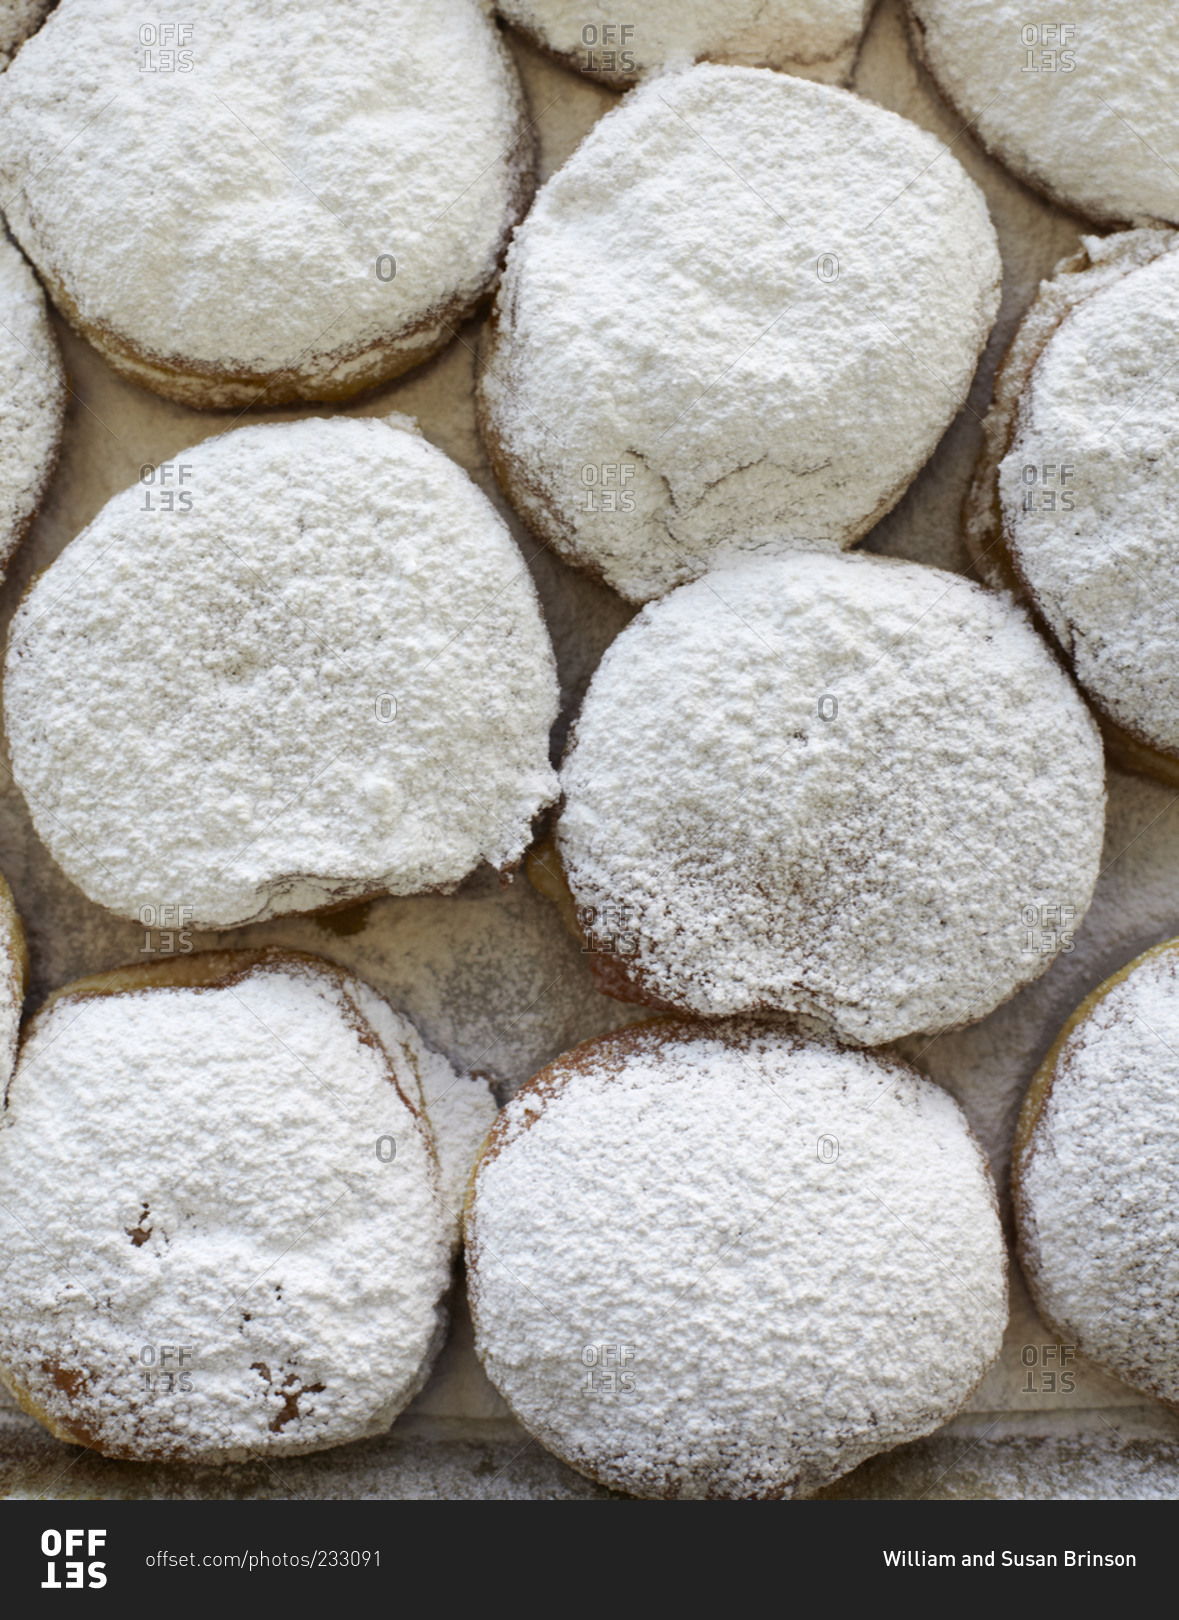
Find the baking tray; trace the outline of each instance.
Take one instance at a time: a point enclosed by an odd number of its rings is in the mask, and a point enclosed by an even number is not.
[[[507,1092],[572,1044],[642,1015],[595,992],[585,956],[522,872],[509,883],[484,870],[453,895],[382,900],[329,916],[286,919],[217,934],[191,933],[193,948],[274,943],[315,951],[361,973],[459,1066],[490,1073]],[[590,1498],[610,1495],[552,1458],[515,1423],[476,1360],[461,1278],[455,1284],[451,1334],[428,1385],[385,1436],[301,1458],[212,1467],[117,1462],[57,1441],[0,1397],[0,1494],[16,1498]],[[473,399],[480,322],[469,323],[435,361],[348,406],[237,413],[191,411],[124,382],[55,316],[72,391],[60,464],[43,510],[15,561],[0,601],[4,625],[27,584],[146,463],[156,464],[241,421],[405,412],[490,495],[512,526],[537,583],[557,654],[565,728],[603,651],[635,611],[613,593],[569,569],[528,535],[499,496],[476,434]],[[931,1437],[872,1459],[820,1494],[832,1498],[1172,1498],[1179,1494],[1179,1417],[1087,1364],[1039,1321],[1012,1260],[1012,1311],[1002,1355],[964,1411]],[[1026,1085],[1064,1020],[1090,989],[1148,945],[1179,934],[1179,793],[1111,771],[1105,857],[1093,904],[1072,944],[1040,979],[978,1025],[938,1037],[911,1038],[895,1048],[960,1100],[991,1160],[1010,1233],[1007,1181],[1015,1116]],[[985,191],[1005,263],[1001,312],[968,397],[935,453],[902,501],[867,537],[865,549],[966,572],[957,514],[978,446],[995,366],[1043,276],[1078,246],[1084,223],[1034,194],[985,157],[912,60],[899,0],[880,0],[855,67],[854,89],[937,134]],[[150,932],[93,906],[56,868],[34,834],[18,789],[0,771],[0,866],[12,885],[30,937],[30,1009],[55,987],[157,950]],[[509,35],[535,118],[542,181],[618,98],[586,77],[558,66]]]

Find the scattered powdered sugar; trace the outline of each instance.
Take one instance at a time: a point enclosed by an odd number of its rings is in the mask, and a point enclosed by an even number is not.
[[[516,509],[563,557],[598,574],[630,600],[643,601],[742,553],[808,543],[849,546],[898,500],[960,407],[998,307],[1001,261],[982,193],[934,135],[847,92],[761,69],[703,65],[645,83],[597,124],[565,166],[543,187],[510,249],[480,387],[481,424],[491,460]]]
[[[370,982],[382,997],[407,1015],[429,1043],[461,1071],[494,1075],[498,1090],[514,1089],[570,1047],[645,1013],[597,992],[587,953],[566,926],[557,907],[540,895],[522,873],[507,885],[486,867],[457,893],[380,899],[359,911],[277,919],[238,932],[203,936],[198,945],[278,944],[327,956]],[[107,957],[113,962],[125,959],[129,947],[111,945]]]
[[[540,1442],[592,1477],[642,1496],[792,1496],[821,1486],[876,1452],[926,1433],[957,1411],[998,1351],[1006,1319],[1005,1252],[986,1166],[957,1105],[938,1087],[892,1062],[778,1027],[741,1023],[708,1031],[681,1024],[626,1031],[578,1049],[526,1086],[504,1109],[476,1175],[468,1248],[477,1349],[494,1383]]]
[[[1179,254],[1174,233],[1134,232],[1120,251],[1108,248],[1097,271],[1061,276],[1061,282],[1100,283],[1063,315],[1032,366],[1016,410],[1013,436],[997,473],[1005,539],[1018,571],[1090,698],[1119,725],[1148,745],[1179,753],[1179,677],[1172,654],[1179,627],[1179,607],[1172,592],[1179,559],[1179,524],[1171,500],[1179,469],[1172,425],[1179,407],[1179,375],[1166,362],[1179,343]]]
[[[20,46],[40,25],[53,5],[55,0],[0,0],[0,70],[6,68]]]
[[[1169,75],[1145,69],[1144,64],[1168,62],[1173,54],[1173,17],[1167,4],[1142,5],[1133,0],[1108,0],[1044,17],[1018,0],[907,0],[914,20],[913,40],[940,89],[988,150],[1033,187],[1103,223],[1179,221],[1179,174],[1166,157],[1179,143],[1179,117]]]
[[[39,506],[57,456],[66,400],[66,385],[58,347],[48,322],[43,295],[23,257],[0,229],[0,582],[14,550]]]
[[[809,78],[842,79],[850,71],[871,0],[646,0],[641,9],[616,2],[587,5],[581,0],[498,0],[498,12],[543,48],[574,61],[578,67],[616,82],[629,82],[646,70],[668,64],[685,65],[701,58],[786,70],[803,70]]]
[[[0,180],[11,227],[69,318],[133,379],[195,404],[250,404],[264,387],[269,399],[342,397],[390,376],[440,347],[493,283],[506,239],[527,198],[533,157],[520,85],[483,0],[238,0],[230,10],[216,0],[191,0],[168,30],[127,0],[64,0],[0,82]]]
[[[4,1377],[56,1431],[116,1455],[216,1460],[252,1452],[297,1453],[382,1431],[421,1385],[440,1338],[441,1299],[449,1280],[447,1233],[428,1136],[392,1077],[414,1061],[412,1052],[382,1048],[341,975],[325,965],[277,954],[235,972],[229,956],[213,986],[62,996],[33,1021],[10,1089],[0,1144],[0,1198],[6,1211],[0,1356]]]
[[[1028,1142],[1017,1155],[1015,1187],[1022,1263],[1042,1313],[1085,1354],[1127,1382],[1171,1403],[1179,1403],[1179,1327],[1174,1306],[1179,1293],[1179,1200],[1174,1169],[1179,1153],[1179,953],[1173,942],[1153,949],[1112,981],[1064,1038]]]
[[[553,658],[526,563],[490,502],[443,452],[387,421],[333,418],[239,429],[184,452],[144,482],[114,497],[31,588],[13,620],[5,705],[14,770],[39,833],[69,876],[91,897],[124,917],[169,904],[187,908],[190,927],[213,927],[385,893],[453,887],[484,859],[501,868],[518,860],[530,838],[531,818],[556,795],[547,749],[558,700]],[[190,498],[190,510],[161,510],[169,493]]]
[[[606,652],[587,696],[562,774],[566,800],[556,835],[577,905],[625,910],[632,980],[647,994],[703,1015],[780,1009],[815,1017],[845,1038],[865,1044],[977,1020],[1046,968],[1055,953],[1027,948],[1027,909],[1068,907],[1079,924],[1096,879],[1104,813],[1103,760],[1096,728],[1067,677],[1011,602],[951,574],[891,559],[809,553],[765,559],[708,576],[647,607]]]

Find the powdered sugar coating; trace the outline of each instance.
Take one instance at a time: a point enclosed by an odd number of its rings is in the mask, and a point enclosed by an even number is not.
[[[1066,315],[1082,300],[1179,243],[1179,233],[1146,228],[1101,237],[1083,236],[1081,251],[1058,262],[1050,278],[1041,281],[1035,300],[1026,312],[995,375],[992,400],[983,424],[983,443],[963,508],[963,534],[976,569],[986,582],[1002,589],[1013,583],[1002,543],[1002,516],[998,493],[998,467],[1009,448],[1022,395],[1043,349]]]
[[[386,1052],[356,1005],[345,976],[323,964],[270,953],[273,958],[235,972],[226,956],[219,986],[83,996],[66,993],[33,1021],[9,1092],[0,1142],[0,1194],[5,1210],[0,1358],[4,1379],[55,1431],[114,1455],[216,1461],[251,1453],[296,1454],[382,1431],[422,1384],[438,1342],[441,1298],[449,1280],[447,1233],[429,1139],[394,1078],[412,1061],[404,1051]]]
[[[519,859],[530,837],[531,819],[556,793],[546,748],[558,698],[553,658],[527,567],[499,515],[461,469],[419,436],[380,420],[335,418],[238,429],[177,456],[169,488],[192,499],[190,511],[164,511],[161,474],[114,497],[30,589],[12,623],[5,694],[12,762],[39,833],[65,871],[91,897],[123,916],[166,904],[186,907],[190,927],[218,927],[376,894],[452,887],[484,860],[503,868]]]
[[[1072,305],[1044,345],[1019,400],[1009,449],[998,469],[998,487],[1004,538],[1018,572],[1094,704],[1137,739],[1172,754],[1179,752],[1179,677],[1171,654],[1179,629],[1179,605],[1172,594],[1179,557],[1179,527],[1171,497],[1179,472],[1173,425],[1179,405],[1179,377],[1168,364],[1179,343],[1179,258],[1173,233],[1143,232],[1125,248],[1118,261],[1124,271]],[[1153,247],[1157,256],[1137,263]]]
[[[1174,941],[1147,952],[1097,991],[1065,1032],[1033,1089],[1020,1129],[1025,1138],[1017,1153],[1015,1187],[1022,1264],[1042,1313],[1078,1350],[1132,1385],[1179,1406],[1179,1205],[1175,1168],[1179,1158],[1179,951]]]
[[[634,955],[619,958],[643,993],[703,1015],[783,1009],[816,1018],[848,1040],[869,1044],[977,1020],[1048,966],[1052,955],[1028,949],[1027,910],[1071,905],[1078,925],[1096,881],[1104,814],[1103,760],[1096,728],[1066,676],[1011,602],[938,570],[888,559],[811,552],[764,559],[710,575],[647,607],[608,649],[589,690],[563,771],[566,799],[556,836],[578,906],[623,909]]]
[[[597,0],[587,6],[579,0],[498,0],[498,12],[542,47],[571,61],[582,70],[615,82],[630,82],[652,68],[690,63],[702,58],[782,70],[803,69],[808,77],[842,79],[850,69],[869,8],[869,0],[699,0],[646,0],[639,15],[634,7]]]
[[[6,68],[20,45],[40,26],[55,0],[0,0],[0,70]]]
[[[315,0],[238,0],[230,12],[215,0],[193,0],[166,39],[160,25],[127,0],[64,0],[0,84],[0,175],[9,223],[65,314],[132,380],[195,405],[249,405],[265,390],[267,400],[344,398],[436,352],[492,285],[508,234],[528,198],[532,155],[519,81],[482,0]],[[154,181],[145,185],[144,152]]]
[[[1058,201],[1104,224],[1179,221],[1179,175],[1171,162],[1179,137],[1173,82],[1163,67],[1173,56],[1173,15],[1165,0],[1106,0],[1043,17],[1016,0],[907,0],[915,23],[913,39],[939,87],[990,152],[1026,181]]]
[[[44,298],[24,258],[5,235],[0,232],[0,579],[41,501],[58,452],[65,407],[66,387],[60,354],[47,317]]]
[[[981,1154],[956,1103],[932,1083],[891,1062],[773,1026],[655,1025],[588,1043],[544,1071],[503,1110],[475,1177],[467,1240],[477,1347],[488,1373],[526,1426],[550,1449],[593,1478],[641,1496],[792,1496],[816,1489],[876,1452],[925,1433],[953,1415],[998,1351],[1007,1317],[1004,1253],[993,1193]]]
[[[568,560],[594,571],[632,601],[646,600],[734,556],[806,542],[849,546],[897,501],[958,410],[998,306],[1000,266],[995,237],[981,192],[933,135],[847,92],[759,69],[702,65],[643,84],[598,123],[566,165],[542,188],[510,251],[479,391],[481,423],[495,471],[521,515]]]

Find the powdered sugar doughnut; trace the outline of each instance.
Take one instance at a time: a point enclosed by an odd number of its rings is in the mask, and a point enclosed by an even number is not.
[[[202,953],[83,980],[53,996],[30,1026],[7,1100],[0,1140],[0,1197],[7,1212],[0,1311],[0,1373],[23,1405],[58,1435],[112,1456],[214,1462],[258,1454],[298,1454],[381,1432],[423,1383],[442,1332],[441,1300],[449,1280],[447,1229],[429,1137],[406,1090],[417,1046],[384,1044],[361,1012],[348,975],[313,956],[265,951]]]
[[[1007,1315],[1004,1247],[986,1165],[957,1104],[934,1084],[894,1061],[772,1025],[660,1022],[589,1041],[542,1071],[501,1112],[473,1181],[466,1239],[476,1346],[490,1377],[534,1436],[577,1469],[604,1483],[644,1497],[791,1497],[815,1490],[879,1451],[929,1432],[959,1409],[999,1350]]]
[[[917,50],[942,92],[989,152],[1026,182],[1060,203],[1105,224],[1179,221],[1179,176],[1172,162],[1179,139],[1174,83],[1166,68],[1173,56],[1173,16],[1165,0],[1102,0],[1046,22],[1015,0],[908,0]]]
[[[66,387],[59,351],[47,317],[44,298],[24,258],[4,234],[0,233],[0,580],[41,503],[58,454],[65,409]]]
[[[5,878],[0,873],[0,1074],[5,1085],[11,1074],[17,1050],[21,1018],[28,975],[28,952],[23,924],[10,888]]]
[[[565,166],[546,184],[512,244],[479,388],[481,425],[496,475],[521,515],[568,560],[594,572],[632,601],[646,600],[733,556],[808,541],[847,547],[898,500],[962,402],[997,308],[1000,267],[995,237],[981,192],[933,136],[847,92],[764,70],[704,65],[643,84],[597,124]]]
[[[1179,607],[1172,595],[1179,559],[1179,527],[1171,497],[1179,469],[1172,424],[1179,404],[1179,379],[1167,361],[1179,341],[1179,233],[1143,229],[1100,240],[1087,237],[1083,253],[1059,266],[1025,319],[1000,374],[967,512],[970,543],[1000,584],[1009,582],[1027,596],[1097,711],[1117,762],[1179,782],[1179,682],[1169,651],[1179,633]]]
[[[41,24],[56,0],[0,0],[0,70],[6,68],[21,45]]]
[[[39,833],[64,870],[91,898],[126,917],[163,904],[185,908],[188,927],[222,927],[286,912],[311,910],[373,895],[451,888],[485,860],[502,869],[519,860],[531,836],[531,818],[556,796],[547,740],[558,702],[553,657],[526,564],[493,506],[454,463],[415,433],[377,419],[336,419],[243,428],[202,443],[115,497],[28,590],[10,630],[5,699],[13,766]]]
[[[1179,1410],[1179,1251],[1175,1224],[1179,1117],[1179,941],[1170,941],[1139,956],[1089,995],[1063,1029],[1031,1086],[1018,1125],[1013,1179],[1021,1264],[1042,1315],[1061,1337],[1116,1376]]]
[[[1043,951],[1041,923],[1080,923],[1096,879],[1104,819],[1103,762],[1097,730],[1063,671],[1014,606],[957,576],[897,560],[809,552],[769,558],[708,576],[647,607],[609,647],[589,689],[562,773],[566,799],[556,838],[602,990],[708,1015],[779,1010],[814,1017],[848,1040],[868,1044],[978,1020],[1048,965],[1059,946]]]
[[[643,72],[672,63],[686,64],[703,58],[804,73],[807,77],[841,81],[849,75],[869,7],[869,0],[707,0],[648,0],[636,19],[635,8],[598,0],[587,7],[576,0],[498,0],[497,11],[540,48],[582,71],[619,86],[634,82]]]
[[[123,376],[189,405],[219,407],[347,397],[421,362],[442,347],[492,286],[508,234],[528,201],[532,156],[523,99],[513,66],[481,0],[240,0],[230,11],[216,0],[194,0],[178,22],[155,22],[127,0],[63,0],[0,85],[0,177],[9,224],[61,310]]]

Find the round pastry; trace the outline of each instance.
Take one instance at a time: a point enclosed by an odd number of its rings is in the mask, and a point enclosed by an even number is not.
[[[5,1085],[12,1072],[17,1050],[22,1012],[28,977],[29,960],[24,928],[10,888],[5,878],[0,873],[0,1074]]]
[[[1067,10],[1064,21],[1041,21],[1015,0],[908,0],[914,45],[944,96],[989,152],[1024,181],[1057,202],[1104,224],[1179,221],[1179,174],[1170,161],[1179,138],[1173,81],[1167,71],[1144,71],[1144,64],[1165,64],[1171,61],[1173,16],[1163,0],[1141,5],[1132,0],[1102,0],[1085,8],[1081,20]]]
[[[1179,682],[1169,650],[1179,632],[1179,609],[1171,593],[1179,556],[1179,526],[1170,496],[1179,471],[1172,424],[1179,405],[1179,375],[1167,363],[1179,339],[1179,234],[1141,229],[1103,239],[1086,238],[1083,252],[1061,264],[1026,316],[999,373],[981,455],[966,508],[966,536],[986,578],[1021,591],[1066,659],[1102,722],[1115,762],[1179,784]]]
[[[1025,1100],[1016,1135],[1013,1183],[1021,1265],[1041,1314],[1063,1340],[1119,1378],[1179,1411],[1179,1230],[1176,1225],[1179,1188],[1179,941],[1172,940],[1139,956],[1091,993],[1068,1021],[1037,1074]]]
[[[844,91],[761,69],[702,65],[643,84],[601,120],[541,193],[511,247],[478,393],[482,432],[497,476],[513,504],[543,540],[633,601],[644,601],[738,554],[816,541],[839,548],[857,540],[900,498],[961,404],[998,306],[1000,261],[983,195],[939,142],[911,123]]]
[[[28,590],[11,627],[4,697],[13,767],[38,832],[63,869],[93,900],[134,919],[143,907],[184,906],[192,928],[224,927],[281,913],[339,905],[375,894],[452,888],[484,860],[502,869],[518,861],[530,838],[532,817],[556,796],[547,738],[558,705],[554,661],[529,572],[503,521],[463,471],[416,433],[382,420],[336,418],[240,428],[142,472],[140,483],[114,497]]]
[[[850,72],[871,0],[728,0],[647,0],[637,21],[634,8],[602,1],[588,6],[575,0],[496,0],[499,13],[538,47],[569,65],[613,85],[627,85],[652,68],[707,59],[800,72],[813,79],[844,80]]]
[[[6,69],[12,58],[23,43],[41,24],[56,0],[0,0],[0,70]]]
[[[273,951],[201,953],[82,980],[51,996],[27,1033],[0,1130],[0,1198],[10,1214],[0,1264],[0,1373],[21,1404],[59,1436],[116,1457],[217,1462],[258,1454],[298,1454],[382,1432],[423,1383],[440,1339],[449,1273],[448,1233],[429,1136],[406,1090],[417,1043],[385,1044],[362,1013],[349,976],[312,956]]]
[[[957,1104],[937,1086],[895,1061],[773,1025],[659,1021],[587,1042],[539,1073],[501,1112],[473,1178],[466,1233],[476,1346],[487,1372],[527,1429],[570,1465],[609,1486],[647,1497],[792,1497],[820,1488],[874,1453],[926,1434],[958,1411],[998,1352],[1007,1318],[1005,1253],[986,1163]]]
[[[1104,818],[1103,759],[1097,730],[1067,677],[1015,606],[962,578],[916,564],[871,556],[798,552],[715,573],[648,606],[610,646],[593,679],[563,768],[566,804],[557,827],[558,847],[601,989],[703,1015],[784,1010],[816,1019],[844,1038],[868,1045],[978,1020],[1051,963],[1031,919],[1061,908],[1078,926],[1097,877]]]
[[[41,503],[57,458],[63,425],[67,390],[58,347],[48,319],[43,295],[22,255],[0,230],[0,581]]]
[[[36,266],[58,308],[123,376],[187,405],[220,407],[345,398],[418,364],[443,346],[493,285],[508,234],[529,200],[532,152],[522,93],[503,44],[481,0],[280,0],[239,0],[230,11],[216,0],[193,0],[179,22],[155,22],[126,0],[63,0],[0,85],[0,183],[11,230]]]

